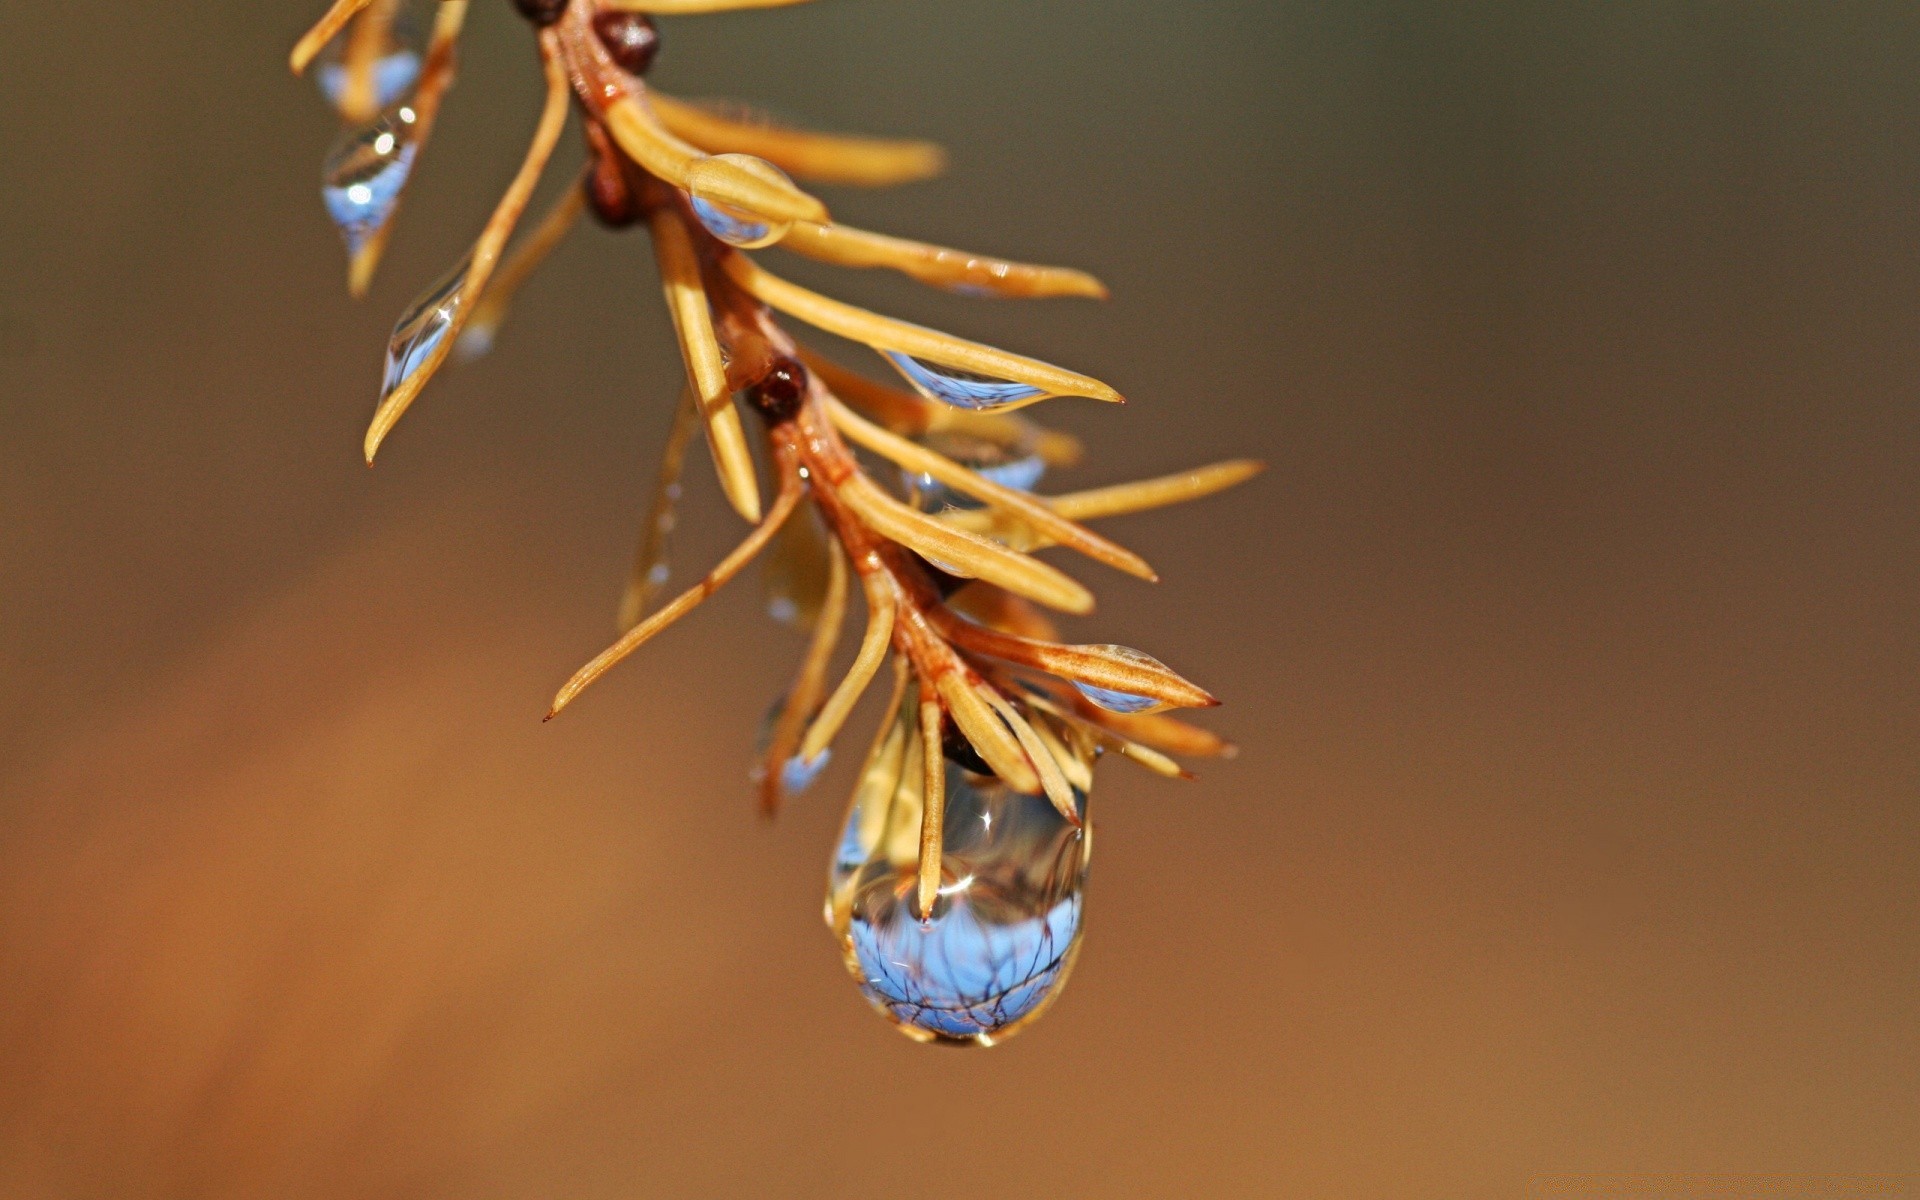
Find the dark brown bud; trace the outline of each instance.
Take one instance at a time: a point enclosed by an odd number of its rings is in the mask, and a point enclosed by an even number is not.
[[[620,67],[634,75],[643,75],[652,64],[659,50],[660,38],[654,22],[644,14],[636,12],[609,11],[597,14],[592,20],[592,27],[607,52]]]
[[[538,26],[543,27],[551,25],[557,21],[566,10],[569,0],[514,0],[515,7],[528,20]]]
[[[799,410],[809,387],[808,374],[804,365],[794,358],[782,356],[776,359],[765,375],[747,391],[749,399],[770,423],[778,423],[791,419]]]
[[[639,206],[618,164],[608,156],[597,159],[583,184],[589,207],[599,221],[608,228],[619,229],[635,224],[640,215]]]

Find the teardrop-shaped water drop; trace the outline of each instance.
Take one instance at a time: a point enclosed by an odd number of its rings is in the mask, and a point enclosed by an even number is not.
[[[1106,710],[1123,714],[1137,714],[1170,707],[1164,700],[1103,687],[1074,679],[1068,680],[1092,703]],[[1166,666],[1156,658],[1130,647],[1108,644],[1090,648],[1157,670],[1166,671]]]
[[[947,762],[942,881],[933,911],[924,918],[916,910],[916,872],[920,810],[917,755],[906,755],[907,785],[888,791],[884,813],[866,811],[857,798],[836,853],[827,912],[851,970],[870,1003],[916,1040],[993,1045],[1036,1018],[1058,993],[1077,953],[1091,839],[1089,829],[1068,824],[1044,796],[1025,795]]]
[[[471,260],[469,255],[413,302],[396,324],[388,345],[382,389],[383,400],[423,366],[446,337],[456,319],[465,300],[464,287]]]
[[[1044,461],[1037,455],[1015,451],[982,439],[944,432],[931,434],[921,439],[921,444],[967,468],[989,481],[1014,490],[1030,491],[1038,484],[1046,469]],[[904,485],[918,507],[927,512],[939,512],[951,508],[979,508],[983,502],[922,472],[902,471]]]
[[[418,144],[418,113],[409,105],[401,104],[388,109],[368,125],[347,133],[328,156],[323,173],[323,199],[331,216],[341,232],[350,254],[355,253],[390,219],[409,176]]]
[[[1000,379],[953,367],[933,363],[899,351],[885,350],[884,354],[917,391],[931,399],[957,407],[972,409],[994,409],[1047,395],[1044,389],[1028,384]]]

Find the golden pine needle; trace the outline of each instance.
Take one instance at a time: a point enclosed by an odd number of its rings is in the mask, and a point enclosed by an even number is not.
[[[1090,590],[1049,565],[978,536],[950,528],[886,494],[863,475],[854,474],[839,489],[841,499],[875,532],[959,573],[983,579],[1056,610],[1076,614],[1091,613],[1095,601]]]
[[[958,670],[943,672],[936,685],[938,693],[962,734],[999,778],[1015,791],[1032,794],[1040,790],[1041,783],[1035,764],[1029,761],[1025,750],[996,714],[983,692],[991,692],[989,687],[977,687]],[[936,741],[934,751],[938,753],[940,743]]]
[[[824,204],[790,184],[782,184],[718,158],[711,157],[667,132],[640,98],[626,94],[609,103],[602,118],[615,141],[641,167],[678,188],[687,189],[695,164],[702,166],[700,182],[703,193],[714,200],[760,216],[788,222],[800,220],[828,220]]]
[[[945,167],[945,153],[935,144],[919,140],[891,139],[819,133],[731,117],[699,104],[676,99],[649,88],[648,103],[666,130],[710,154],[743,153],[762,158],[798,177],[829,184],[880,187],[922,180],[939,174]]]
[[[1265,471],[1265,464],[1255,460],[1233,460],[1154,479],[1041,498],[1042,502],[1056,515],[1076,522],[1149,510],[1200,499],[1249,480]],[[948,510],[938,518],[956,529],[996,536],[1020,551],[1034,551],[1054,542],[1029,523],[1014,528],[1003,514],[979,510]]]
[[[1073,790],[1053,755],[1034,729],[1021,715],[1016,708],[995,690],[990,687],[983,690],[985,697],[1012,732],[1036,770],[1044,793],[1064,819],[1077,826],[1082,823]]]
[[[1053,720],[1043,715],[1036,715],[1029,725],[1058,765],[1069,783],[1082,792],[1090,792],[1092,785],[1091,761],[1068,746],[1060,733],[1055,728]]]
[[[799,751],[801,759],[811,762],[828,746],[837,735],[877,671],[891,643],[897,605],[890,580],[875,575],[867,577],[865,589],[869,612],[868,625],[855,658],[846,675],[823,707],[806,734]]]
[[[470,266],[461,287],[470,302],[481,296],[503,249],[528,202],[564,126],[569,96],[568,76],[550,38],[543,35],[540,43],[547,84],[546,102],[525,159],[474,245]],[[364,440],[365,457],[371,465],[383,440],[451,352],[471,310],[464,304],[426,360],[381,401]],[[464,0],[450,0],[444,9]]]
[[[532,232],[511,251],[475,307],[462,334],[462,343],[458,348],[460,358],[475,357],[490,348],[518,290],[573,229],[586,207],[583,180],[567,187],[555,201]]]
[[[797,507],[802,493],[796,478],[784,484],[765,520],[702,580],[636,626],[582,668],[558,691],[545,719],[552,720],[588,686],[662,630],[694,608],[728,582],[757,555]]]
[[[761,510],[759,491],[741,419],[734,405],[706,291],[700,276],[699,261],[687,228],[677,209],[663,205],[648,216],[658,268],[688,376],[696,392],[706,422],[709,445],[724,493],[732,506],[746,521],[758,521]]]
[[[770,274],[744,254],[728,253],[720,260],[729,277],[757,300],[828,332],[884,350],[890,350],[989,377],[1023,383],[1042,390],[1042,395],[1019,404],[1004,406],[999,412],[1053,396],[1081,396],[1112,402],[1123,402],[1119,393],[1098,380],[1053,365],[881,315],[821,295]]]
[[[937,628],[957,645],[975,653],[1029,666],[1056,676],[1131,695],[1149,697],[1176,708],[1218,707],[1220,701],[1151,657],[1125,647],[1102,645],[1065,645],[1022,638],[974,624],[948,612],[937,610],[929,614]]]
[[[290,68],[295,75],[303,74],[312,61],[340,32],[352,18],[373,0],[337,0],[325,13],[297,42],[290,55]]]
[[[1034,495],[997,484],[937,453],[864,420],[838,400],[828,398],[828,412],[835,426],[852,441],[877,453],[913,473],[927,476],[1021,519],[1052,540],[1124,572],[1149,581],[1157,581],[1157,574],[1136,554],[1091,531],[1063,519]]]
[[[622,597],[618,615],[618,629],[623,633],[633,628],[647,614],[663,588],[667,578],[666,563],[677,518],[677,497],[687,448],[695,431],[702,426],[698,401],[690,387],[683,387],[666,443],[659,472],[630,579]]]
[[[1265,462],[1239,458],[1162,477],[1050,497],[1047,504],[1058,514],[1072,520],[1084,520],[1121,515],[1197,500],[1248,481],[1266,470]]]
[[[780,243],[782,248],[820,261],[851,268],[889,268],[925,284],[950,290],[972,289],[1011,298],[1076,297],[1106,299],[1109,294],[1105,285],[1088,273],[1068,268],[1018,263],[863,230],[840,224],[825,225],[806,221],[796,223]]]
[[[375,71],[377,62],[388,48],[392,24],[397,14],[400,0],[374,0],[353,25],[342,60],[344,82],[338,103],[343,119],[355,125],[371,121],[378,111]]]
[[[920,731],[923,748],[924,797],[921,816],[917,887],[918,913],[924,920],[931,917],[941,884],[945,795],[945,758],[941,751],[943,720],[941,705],[937,699],[922,696],[919,706]]]

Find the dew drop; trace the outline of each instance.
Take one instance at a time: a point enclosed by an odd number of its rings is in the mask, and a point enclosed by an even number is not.
[[[356,253],[390,218],[407,181],[418,145],[418,114],[410,105],[402,104],[390,108],[365,127],[346,133],[328,156],[323,172],[323,201],[346,242],[349,253]]]
[[[708,189],[708,180],[728,174],[744,172],[767,182],[792,188],[792,180],[769,162],[749,155],[722,154],[697,162],[689,169],[686,186],[692,209],[701,223],[713,236],[730,245],[745,249],[764,248],[783,239],[792,227],[792,222],[775,220],[725,203]]]
[[[992,409],[1047,395],[1044,389],[1027,384],[1010,381],[933,363],[899,351],[885,350],[884,354],[917,391],[931,399],[957,407],[972,409]]]
[[[948,762],[942,882],[933,910],[924,917],[916,911],[916,869],[921,798],[914,786],[901,786],[880,800],[886,811],[866,811],[857,797],[833,862],[827,913],[856,981],[870,1002],[905,1033],[921,1041],[992,1045],[1034,1020],[1060,991],[1077,953],[1091,840],[1089,833],[1066,822],[1043,796],[1026,795]],[[917,756],[908,755],[909,778],[918,778]]]
[[[1070,678],[1072,685],[1092,703],[1106,710],[1123,714],[1136,714],[1169,707],[1165,701],[1098,686]],[[1128,647],[1106,644],[1092,648],[1152,669],[1167,670],[1165,664],[1145,653]]]
[[[388,345],[382,391],[383,400],[423,367],[445,338],[457,318],[464,301],[464,285],[470,262],[469,255],[413,302],[396,324]]]
[[[809,789],[828,765],[831,758],[831,748],[822,749],[811,761],[796,755],[788,760],[782,768],[781,779],[783,788],[788,794],[797,796]]]
[[[1045,462],[1036,455],[1009,450],[997,444],[969,436],[942,432],[931,434],[921,439],[921,444],[968,468],[989,481],[1014,490],[1031,491],[1040,481],[1046,470]],[[924,473],[902,471],[905,489],[923,511],[938,512],[951,508],[979,508],[982,502]]]
[[[1136,714],[1164,706],[1163,702],[1156,699],[1099,687],[1073,680],[1074,685],[1089,701],[1106,710],[1124,714]]]

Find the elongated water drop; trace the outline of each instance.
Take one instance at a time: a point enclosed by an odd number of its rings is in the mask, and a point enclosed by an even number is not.
[[[423,366],[446,337],[465,302],[464,287],[471,260],[469,255],[413,302],[397,322],[388,345],[382,389],[382,399],[389,395]]]
[[[1015,490],[1030,491],[1038,484],[1046,469],[1044,461],[1035,454],[1014,451],[982,439],[951,433],[933,433],[921,439],[923,445],[968,468],[987,480]],[[937,512],[950,508],[979,508],[984,503],[961,491],[949,487],[929,474],[902,470],[903,483],[922,511]]]
[[[1070,678],[1072,685],[1092,703],[1106,710],[1123,714],[1136,714],[1169,707],[1166,701],[1099,686]],[[1169,669],[1156,658],[1129,647],[1107,644],[1093,647],[1111,656],[1125,659],[1151,669],[1164,671]]]
[[[418,113],[410,106],[402,103],[387,110],[368,125],[344,135],[327,158],[323,174],[323,201],[346,242],[349,253],[356,253],[391,217],[411,170],[418,143]]]
[[[1044,396],[1046,390],[1029,384],[1005,380],[927,361],[899,351],[883,350],[884,354],[917,391],[931,399],[957,407],[972,409],[992,409]]]
[[[772,245],[785,237],[792,227],[792,222],[775,220],[723,202],[708,189],[707,183],[713,176],[731,169],[742,170],[763,180],[792,187],[792,180],[776,167],[762,159],[742,154],[721,154],[694,164],[687,177],[687,188],[690,204],[698,220],[713,236],[730,245],[745,249],[754,249]]]
[[[991,1046],[1035,1019],[1058,993],[1077,954],[1091,839],[1089,829],[1068,824],[1044,797],[1016,793],[1000,782],[947,763],[941,888],[931,914],[916,912],[916,870],[921,803],[917,754],[907,755],[901,784],[870,809],[856,799],[834,859],[827,914],[854,977],[871,1004],[915,1040]]]

